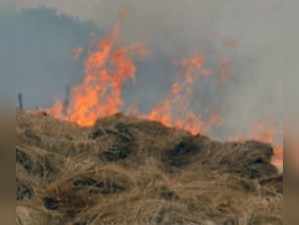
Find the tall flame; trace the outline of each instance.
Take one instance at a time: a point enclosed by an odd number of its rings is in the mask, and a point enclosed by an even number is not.
[[[124,104],[123,101],[122,91],[125,82],[135,78],[136,68],[131,55],[143,56],[148,53],[142,44],[137,44],[126,47],[118,47],[118,39],[120,35],[120,21],[113,28],[111,33],[99,41],[95,49],[89,53],[85,62],[85,73],[82,82],[71,90],[70,99],[67,105],[61,101],[56,102],[49,110],[50,114],[58,118],[79,124],[81,126],[91,126],[95,123],[97,119],[109,116],[121,111]],[[178,63],[180,71],[178,78],[172,85],[166,97],[147,114],[140,113],[137,107],[131,107],[130,111],[140,117],[159,122],[169,127],[174,127],[186,130],[193,134],[203,133],[213,126],[222,122],[220,116],[216,113],[210,115],[210,118],[204,120],[201,116],[192,111],[190,105],[192,97],[194,82],[200,79],[208,79],[213,73],[204,67],[205,60],[202,55],[197,54]],[[259,123],[253,128],[251,133],[245,137],[273,144],[275,147],[275,161],[278,165],[282,163],[282,146],[275,144],[277,134],[274,128]],[[223,77],[220,70],[220,79],[225,79],[229,77]],[[81,54],[82,50],[78,51],[76,53]],[[225,67],[223,73],[226,74]]]
[[[120,23],[118,22],[113,28],[111,33],[103,39],[99,41],[95,49],[89,53],[85,62],[85,73],[82,82],[71,90],[70,99],[67,104],[61,101],[56,102],[48,111],[55,117],[61,119],[76,123],[82,126],[93,126],[97,119],[109,116],[121,111],[124,104],[122,91],[125,82],[135,78],[136,68],[132,58],[133,55],[143,56],[148,53],[142,44],[137,44],[126,47],[118,47],[118,40],[120,33]],[[178,78],[172,85],[166,97],[147,114],[140,113],[137,107],[131,107],[130,112],[140,117],[159,122],[169,127],[174,127],[186,130],[193,134],[203,133],[213,126],[222,122],[220,116],[216,113],[210,115],[210,118],[203,120],[202,117],[191,110],[190,102],[192,98],[194,82],[200,79],[208,79],[213,73],[204,67],[205,60],[202,55],[197,55],[184,59],[178,64],[180,71]],[[278,136],[274,128],[259,123],[253,127],[252,132],[245,137],[261,141],[270,143],[275,146],[275,153],[274,162],[278,167],[282,167],[283,163],[283,149],[281,145],[275,144],[276,137]],[[230,68],[230,62],[226,60],[222,63],[223,68],[220,72],[220,80],[225,80],[229,78],[227,74]],[[81,48],[80,50],[74,50],[74,54],[78,58],[82,52]]]
[[[69,106],[64,106],[62,102],[58,102],[49,110],[52,115],[78,124],[82,126],[92,126],[97,119],[112,115],[120,111],[123,105],[122,90],[125,81],[135,77],[136,69],[135,65],[130,56],[132,53],[143,54],[144,50],[141,45],[135,45],[124,48],[116,48],[114,47],[119,36],[120,30],[120,23],[117,23],[110,34],[98,43],[96,50],[90,53],[87,58],[85,64],[85,74],[82,83],[72,89],[71,94],[71,100]]]
[[[122,93],[124,82],[135,77],[136,67],[131,57],[132,53],[142,56],[147,53],[146,49],[141,44],[137,44],[124,48],[115,48],[120,34],[120,23],[116,23],[111,33],[98,43],[95,50],[90,53],[85,62],[85,74],[82,83],[72,89],[69,103],[67,105],[60,101],[56,102],[49,110],[50,114],[58,118],[77,123],[82,126],[91,126],[95,123],[97,119],[112,115],[122,110],[123,102]],[[204,59],[201,55],[197,55],[183,60],[179,64],[182,73],[178,80],[173,83],[169,92],[168,96],[155,107],[146,115],[138,112],[138,116],[160,122],[166,126],[184,129],[194,134],[207,130],[209,126],[219,122],[219,116],[213,114],[208,121],[204,122],[200,116],[190,110],[190,100],[192,96],[192,88],[194,81],[198,80],[200,76],[207,77],[211,76],[211,71],[203,67]]]

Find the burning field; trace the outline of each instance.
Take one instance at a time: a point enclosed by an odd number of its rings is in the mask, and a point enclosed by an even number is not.
[[[92,48],[87,51],[82,82],[72,88],[67,99],[63,101],[57,101],[51,108],[27,112],[22,110],[17,112],[16,176],[17,186],[17,196],[16,221],[18,225],[164,225],[282,225],[283,178],[282,173],[282,147],[276,142],[277,130],[262,123],[255,125],[249,135],[238,135],[234,141],[219,141],[206,137],[210,130],[221,125],[224,120],[217,111],[202,115],[192,110],[191,103],[195,82],[213,79],[220,85],[228,79],[225,64],[220,77],[215,78],[215,72],[207,67],[204,56],[198,53],[174,63],[178,69],[178,77],[172,84],[167,95],[146,112],[139,109],[137,104],[130,104],[124,101],[124,84],[131,79],[133,83],[137,72],[135,58],[141,59],[152,53],[142,44],[138,43],[123,47],[119,40],[121,22],[118,22],[109,34],[97,42]],[[74,50],[75,57],[79,57],[83,50]]]
[[[56,120],[46,113],[31,113],[17,112],[16,172],[17,188],[17,225],[58,225],[62,224],[79,225],[113,224],[120,225],[176,225],[209,225],[246,224],[251,225],[282,224],[282,207],[283,199],[282,190],[283,180],[276,167],[271,164],[273,149],[270,145],[255,141],[233,142],[219,142],[202,135],[194,135],[184,130],[166,127],[158,122],[118,114],[98,120],[93,127],[83,128],[73,123]]]

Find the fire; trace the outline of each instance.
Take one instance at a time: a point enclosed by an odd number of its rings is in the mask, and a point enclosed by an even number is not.
[[[118,47],[118,39],[120,35],[120,23],[117,23],[113,28],[111,33],[98,42],[95,49],[89,52],[85,62],[85,73],[82,82],[71,90],[70,98],[67,104],[60,101],[57,102],[47,111],[52,115],[57,118],[76,123],[81,126],[93,126],[97,119],[110,116],[123,110],[124,103],[123,96],[123,88],[126,81],[134,79],[137,69],[133,60],[133,56],[137,56],[142,57],[148,54],[148,50],[144,48],[143,44],[136,44],[126,47]],[[151,110],[147,113],[141,113],[136,105],[131,105],[128,110],[129,113],[139,117],[159,122],[168,127],[173,127],[186,130],[195,135],[199,133],[205,133],[213,126],[221,124],[222,120],[219,114],[215,113],[211,115],[208,119],[204,119],[198,114],[191,110],[191,102],[194,83],[200,81],[200,79],[209,79],[213,72],[204,66],[205,62],[204,58],[201,54],[197,54],[189,58],[186,58],[177,63],[179,70],[178,78],[173,82],[168,93],[165,98]],[[275,156],[273,160],[274,164],[281,168],[283,164],[283,147],[275,142],[280,134],[271,126],[266,126],[262,123],[258,123],[253,128],[249,135],[245,135],[246,137],[260,141],[270,143],[275,147]],[[220,81],[229,79],[231,61],[225,59],[222,63],[219,77]],[[75,57],[79,57],[83,50],[74,50]]]
[[[160,104],[153,108],[151,112],[147,115],[147,119],[160,122],[166,126],[180,128],[188,131],[194,134],[206,131],[211,124],[216,120],[211,120],[208,122],[204,122],[200,116],[193,112],[190,108],[190,100],[192,97],[192,87],[195,81],[201,77],[208,77],[212,74],[207,72],[208,70],[203,67],[204,63],[204,58],[200,55],[195,55],[195,56],[185,59],[179,64],[182,70],[182,76],[176,81],[171,85],[170,91],[168,95]]]
[[[277,129],[276,126],[260,122],[256,124],[255,124],[250,134],[250,138],[259,141],[272,144],[274,147],[274,151],[273,164],[275,165],[282,170],[283,170],[283,152],[284,152],[282,144],[277,141],[279,139],[278,137],[282,136]]]
[[[114,27],[110,35],[109,35],[99,42],[95,50],[90,53],[87,58],[85,64],[85,74],[82,83],[72,89],[70,103],[68,106],[64,106],[62,102],[58,102],[48,111],[53,115],[58,118],[74,122],[82,126],[92,126],[97,119],[112,115],[120,111],[123,105],[122,90],[125,81],[135,78],[136,67],[130,56],[135,53],[138,54],[145,54],[145,51],[141,45],[135,45],[124,48],[117,48],[115,47],[120,31],[120,23],[117,23]]]
[[[64,110],[64,106],[62,102],[61,101],[57,101],[48,111],[50,114],[57,118],[58,118],[62,119],[64,116],[63,112]]]
[[[76,123],[81,126],[93,126],[97,119],[110,116],[123,110],[124,103],[123,96],[123,88],[126,81],[134,79],[137,69],[133,60],[133,56],[137,56],[142,57],[148,54],[148,50],[144,48],[143,44],[136,44],[126,47],[118,47],[118,41],[120,34],[120,23],[117,23],[113,28],[111,33],[99,41],[95,48],[89,52],[85,62],[85,73],[82,82],[71,90],[70,98],[67,104],[60,101],[57,102],[47,111],[52,115],[57,118]],[[166,97],[157,104],[147,113],[141,113],[136,105],[131,105],[128,110],[129,113],[139,117],[159,122],[168,127],[173,127],[186,130],[193,134],[204,133],[208,131],[211,127],[221,124],[222,120],[219,114],[215,113],[204,119],[198,114],[192,111],[191,104],[194,83],[200,81],[200,79],[208,79],[213,75],[213,71],[204,67],[205,61],[203,55],[197,54],[189,58],[186,58],[177,63],[179,70],[178,78],[172,84]],[[276,130],[259,122],[246,137],[248,137],[259,141],[271,143],[275,146],[275,157],[274,162],[278,165],[282,165],[283,147],[275,143],[277,136]],[[219,80],[228,79],[227,75],[229,68],[224,66],[220,72]],[[82,49],[74,51],[78,57],[82,52]],[[230,61],[226,60],[223,65],[230,65]]]
[[[128,47],[117,47],[117,42],[120,35],[120,23],[117,23],[110,34],[103,39],[99,41],[94,51],[89,53],[85,62],[85,73],[82,82],[71,90],[70,99],[67,105],[60,101],[57,102],[48,110],[50,114],[57,118],[76,123],[81,126],[93,126],[97,119],[109,116],[121,111],[124,105],[122,93],[124,83],[135,78],[136,68],[131,55],[145,56],[149,52],[140,44],[135,44]],[[140,113],[137,108],[129,109],[137,116],[151,120],[160,122],[166,126],[184,129],[194,134],[206,131],[210,126],[219,122],[219,115],[212,115],[211,118],[204,122],[200,116],[190,110],[190,100],[192,97],[192,86],[200,77],[207,78],[213,73],[208,69],[204,68],[204,58],[200,55],[194,55],[193,57],[187,58],[178,63],[181,73],[177,81],[173,82],[167,97],[146,114]],[[76,56],[82,53],[82,49],[74,51]]]

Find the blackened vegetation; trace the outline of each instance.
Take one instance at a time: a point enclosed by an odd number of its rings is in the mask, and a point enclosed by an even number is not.
[[[140,132],[148,134],[150,136],[165,136],[170,134],[168,133],[172,130],[171,129],[164,126],[161,123],[152,121],[141,121],[137,123],[128,124],[126,125],[127,129],[136,130],[137,130]]]
[[[99,125],[95,127],[92,131],[89,136],[91,139],[105,142],[105,138],[113,139],[111,145],[107,147],[107,149],[99,155],[100,159],[111,162],[126,159],[131,153],[132,146],[134,142],[133,138],[129,130],[124,124],[120,123],[119,123],[115,125],[113,129],[109,128],[104,128]]]
[[[228,150],[228,154],[224,154],[221,160],[221,164],[225,166],[225,170],[231,172],[235,172],[252,179],[257,178],[268,177],[277,174],[277,168],[271,164],[271,159],[273,155],[273,149],[271,145],[253,141],[248,141],[243,143],[234,143],[224,147],[224,152],[227,148],[231,148],[229,152]]]
[[[109,194],[118,193],[126,190],[127,189],[120,184],[119,184],[115,181],[107,179],[108,180],[103,180],[97,181],[91,178],[77,178],[73,183],[74,187],[78,189],[79,190],[81,190],[85,188],[89,190],[88,191],[89,193],[100,194]]]
[[[191,136],[185,136],[173,147],[167,150],[164,155],[163,161],[172,169],[182,169],[187,166],[191,166],[195,164],[199,164],[204,167],[214,170],[220,170],[227,173],[234,173],[246,178],[255,179],[274,176],[278,173],[276,167],[271,164],[271,159],[273,155],[273,149],[271,145],[253,141],[230,143],[226,143],[214,142],[203,136],[200,135],[195,137]]]
[[[33,166],[33,162],[29,156],[24,152],[22,151],[18,148],[16,148],[16,163],[20,163],[29,173],[31,173]]]
[[[63,123],[43,114],[33,115],[21,111],[17,116],[16,173],[17,187],[16,193],[17,205],[17,225],[37,224],[42,225],[94,225],[99,224],[112,225],[158,225],[188,225],[192,224],[211,225],[236,225],[241,223],[245,225],[262,224],[282,224],[282,191],[283,177],[271,163],[273,148],[268,144],[253,141],[237,142],[220,142],[201,135],[194,136],[185,131],[168,128],[159,123],[128,117],[120,114],[100,120],[91,128],[80,128],[73,124]]]
[[[170,166],[177,167],[182,167],[187,165],[191,163],[191,158],[198,154],[202,151],[204,146],[200,144],[195,143],[195,142],[191,136],[187,136],[189,137],[184,137],[175,147],[171,149],[166,151],[165,156],[165,160]]]
[[[62,179],[57,182],[52,184],[49,188],[46,189],[45,196],[42,201],[43,201],[43,207],[47,209],[47,210],[63,212],[68,219],[73,218],[77,214],[83,211],[87,208],[95,206],[98,202],[103,200],[103,198],[110,198],[115,195],[120,195],[124,192],[127,192],[130,188],[131,184],[127,182],[128,179],[122,175],[114,171],[99,171],[87,172],[83,171],[82,170],[83,174],[79,173],[70,178]]]
[[[31,186],[28,184],[23,183],[17,179],[16,184],[17,187],[16,192],[16,199],[19,200],[31,200],[34,196],[34,192]]]
[[[47,197],[46,196],[43,200],[45,208],[49,210],[57,210],[59,207],[59,201],[53,198]]]
[[[100,155],[100,158],[104,160],[105,161],[110,161],[110,162],[114,161],[118,161],[124,159],[125,159],[129,156],[130,152],[130,143],[126,141],[125,141],[120,137],[121,138],[116,138],[116,142],[110,146],[107,150]]]
[[[39,153],[32,152],[25,149],[21,149],[21,148],[17,146],[16,149],[16,163],[20,165],[26,170],[29,175],[35,176],[39,178],[43,178],[49,180],[53,179],[53,177],[57,174],[58,170],[54,165],[55,161],[55,160],[52,156],[48,155],[43,155]]]
[[[24,138],[29,141],[30,144],[38,145],[42,141],[41,137],[40,137],[36,134],[35,134],[33,130],[29,128],[26,128],[24,131]]]

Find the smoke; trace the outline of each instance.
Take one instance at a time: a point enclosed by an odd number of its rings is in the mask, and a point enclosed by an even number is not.
[[[50,105],[57,98],[64,98],[66,86],[79,81],[83,73],[82,64],[82,59],[76,60],[72,57],[72,49],[80,47],[85,47],[89,42],[91,32],[98,33],[99,29],[89,22],[83,22],[78,19],[62,15],[58,15],[55,10],[43,8],[22,10],[17,12],[10,7],[5,10],[1,10],[0,15],[0,27],[1,33],[0,50],[1,81],[0,86],[1,98],[15,98],[17,92],[23,93],[24,101],[25,106],[31,108],[39,106],[44,107]]]
[[[273,0],[261,1],[257,0],[249,1],[230,0],[224,1],[190,0],[153,0],[149,1],[131,0],[88,0],[54,0],[50,1],[34,0],[17,0],[17,8],[46,6],[53,7],[66,14],[78,17],[87,21],[93,21],[101,30],[110,27],[119,15],[120,10],[126,10],[127,14],[123,26],[122,43],[142,42],[153,51],[147,63],[141,64],[139,71],[135,92],[128,92],[126,97],[132,100],[136,97],[136,93],[149,105],[157,100],[166,91],[169,84],[175,77],[175,71],[171,65],[171,61],[199,52],[206,56],[206,65],[215,71],[215,76],[219,76],[219,62],[225,58],[231,62],[231,70],[230,79],[220,87],[209,83],[199,83],[193,103],[194,108],[201,112],[215,110],[220,112],[225,122],[226,130],[241,130],[248,129],[249,125],[259,120],[281,122],[287,110],[294,107],[295,93],[290,93],[291,89],[296,90],[299,78],[294,78],[298,71],[298,63],[294,62],[296,58],[295,43],[298,39],[299,33],[291,24],[298,19],[295,11],[299,6],[298,1],[293,0],[289,1]],[[229,47],[224,43],[228,40],[234,40],[239,43],[237,47]]]

